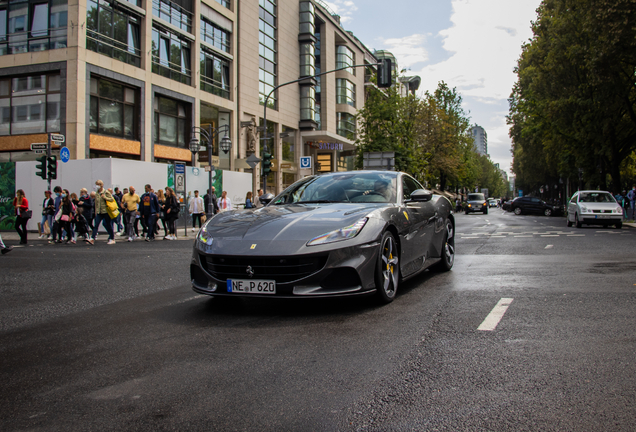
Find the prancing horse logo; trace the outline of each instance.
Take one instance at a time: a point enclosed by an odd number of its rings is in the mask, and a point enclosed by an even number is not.
[[[252,267],[251,266],[247,266],[246,270],[246,274],[247,273],[249,277],[253,277],[255,272],[254,271]]]

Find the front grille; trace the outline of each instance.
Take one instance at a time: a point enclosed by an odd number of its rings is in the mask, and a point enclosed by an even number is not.
[[[221,256],[206,256],[207,269],[210,274],[217,279],[224,281],[228,279],[249,279],[250,277],[247,271],[249,265],[254,273],[250,278],[257,279],[275,280],[278,283],[285,283],[295,281],[308,276],[320,270],[325,266],[328,256],[326,255],[318,255],[320,256],[297,257],[255,257]]]
[[[612,213],[612,210],[593,210],[593,213]]]

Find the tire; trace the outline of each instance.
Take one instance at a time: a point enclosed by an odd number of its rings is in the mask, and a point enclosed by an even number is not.
[[[468,209],[467,211],[466,209],[465,214],[468,215],[469,213]]]
[[[545,209],[544,211],[544,215],[547,216],[551,216],[552,214],[552,210],[550,209]]]
[[[381,303],[386,304],[392,302],[395,298],[398,286],[399,276],[399,253],[395,239],[391,233],[387,231],[383,236],[380,245],[376,267],[375,282],[378,299]]]
[[[433,266],[431,270],[439,272],[445,272],[451,270],[454,264],[455,250],[454,237],[455,239],[455,228],[452,223],[450,219],[446,219],[446,231],[443,239],[442,248],[441,247],[442,252],[440,261]]]
[[[515,216],[516,215],[521,215],[522,213],[522,211],[520,207],[518,207],[514,209]]]
[[[575,213],[575,220],[576,228],[582,228],[582,224],[579,220],[578,215],[579,214]]]
[[[486,215],[488,214],[488,209],[487,209],[483,211],[483,214]]]
[[[566,219],[567,223],[567,227],[572,227],[573,224],[574,223],[569,220],[569,216],[567,216]]]
[[[622,222],[619,222],[615,224],[615,227],[618,229],[622,229]]]

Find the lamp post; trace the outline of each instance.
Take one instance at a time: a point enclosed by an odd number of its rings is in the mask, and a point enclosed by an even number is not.
[[[222,132],[226,132],[220,142],[220,148],[226,155],[231,149],[232,143],[228,135],[229,129],[229,125],[227,124],[215,128],[210,124],[207,129],[195,126],[192,127],[192,137],[188,147],[195,156],[201,148],[200,141],[194,136],[198,133],[202,140],[207,141],[208,163],[210,168],[209,175],[209,179],[208,192],[209,196],[208,203],[208,215],[213,216],[213,203],[211,197],[211,191],[212,187],[214,166],[212,164],[213,139]]]

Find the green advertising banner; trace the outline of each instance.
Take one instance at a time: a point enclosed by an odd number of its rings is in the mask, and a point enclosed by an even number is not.
[[[0,230],[13,230],[15,219],[14,214],[13,199],[15,195],[15,162],[0,162]]]

